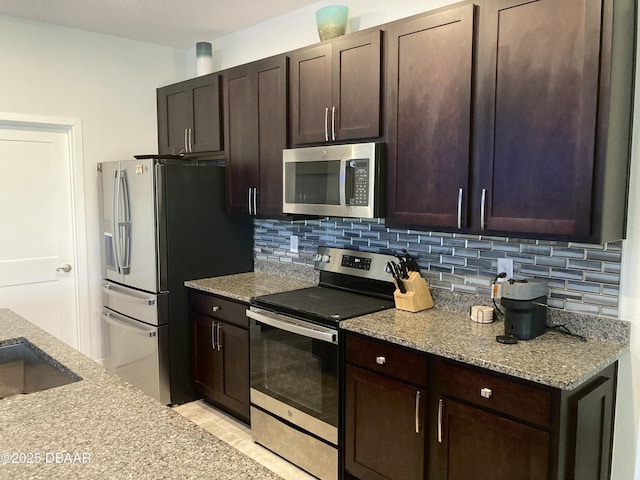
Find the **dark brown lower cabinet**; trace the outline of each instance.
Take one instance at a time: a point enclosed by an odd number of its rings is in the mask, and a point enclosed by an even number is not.
[[[410,479],[451,480],[603,480],[610,478],[617,369],[617,363],[610,365],[572,391],[558,389],[349,333],[345,335],[344,478],[366,480],[406,480]]]
[[[190,292],[191,348],[192,382],[195,389],[203,395],[204,399],[226,411],[247,423],[250,423],[249,376],[249,340],[248,321],[245,314],[246,305],[213,296]]]
[[[345,383],[345,468],[348,475],[364,480],[401,479],[405,480],[422,479],[425,471],[425,417],[427,398],[426,386],[427,376],[426,358],[421,355],[382,343],[358,337],[347,336],[347,359]]]
[[[348,471],[362,479],[384,479],[389,478],[408,479],[422,479],[424,468],[424,403],[426,399],[426,391],[384,376],[367,371],[351,365],[346,365],[347,411],[346,443],[348,448],[346,459],[346,467]]]
[[[452,480],[505,480],[546,479],[549,462],[550,444],[550,433],[452,399],[440,399],[438,438],[438,449],[447,452],[443,455],[445,462],[439,462],[438,477]]]
[[[609,479],[610,473],[617,364],[610,365],[580,387],[570,391],[552,388],[455,362],[435,358],[430,361],[431,397],[429,416],[432,421],[429,445],[429,479],[520,480],[558,480]]]

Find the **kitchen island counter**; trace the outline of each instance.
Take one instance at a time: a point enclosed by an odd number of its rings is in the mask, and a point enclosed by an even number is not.
[[[127,478],[146,479],[208,478],[223,479],[278,479],[278,476],[136,388],[127,384],[98,364],[40,329],[8,309],[0,309],[0,346],[23,337],[83,379],[78,382],[30,394],[13,396],[0,400],[0,478],[23,479]]]
[[[564,390],[574,389],[617,360],[629,347],[628,341],[598,340],[590,339],[586,341],[555,331],[548,331],[539,337],[512,345],[498,343],[495,336],[504,334],[504,321],[498,321],[488,324],[473,323],[467,314],[435,308],[415,313],[392,309],[344,321],[339,325],[342,329],[435,355]]]

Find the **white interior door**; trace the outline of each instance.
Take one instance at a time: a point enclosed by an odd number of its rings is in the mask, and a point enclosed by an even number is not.
[[[7,307],[78,350],[79,328],[77,309],[77,278],[74,257],[72,182],[70,136],[68,129],[37,126],[0,126],[0,222],[2,226],[0,238],[0,307]]]

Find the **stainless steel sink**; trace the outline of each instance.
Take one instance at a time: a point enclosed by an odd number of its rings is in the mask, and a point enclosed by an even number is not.
[[[44,390],[72,383],[81,380],[79,376],[69,370],[27,340],[21,338],[8,345],[0,346],[0,399],[19,394],[26,394]]]

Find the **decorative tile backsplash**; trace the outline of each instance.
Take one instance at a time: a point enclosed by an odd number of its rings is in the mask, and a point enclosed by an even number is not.
[[[256,259],[286,263],[313,265],[313,258],[319,245],[323,245],[395,254],[405,249],[418,260],[422,275],[427,279],[431,288],[490,297],[491,285],[496,274],[497,258],[513,258],[514,277],[545,280],[549,288],[548,306],[566,311],[614,318],[618,317],[622,247],[621,241],[600,245],[419,231],[387,228],[383,219],[347,219],[328,217],[323,219],[298,221],[254,220],[254,251]],[[290,252],[290,235],[298,236],[298,253]]]

